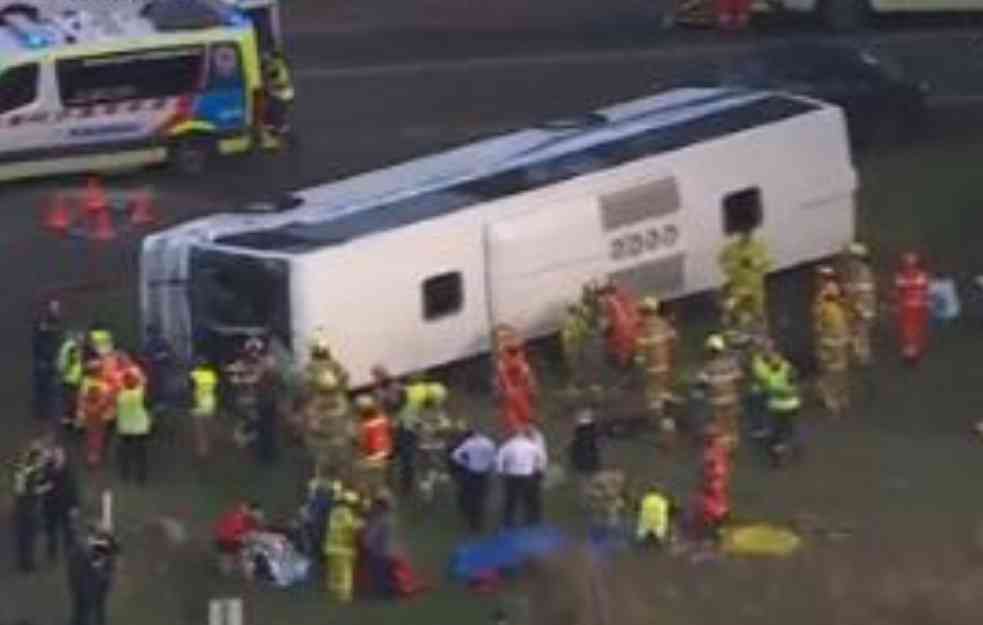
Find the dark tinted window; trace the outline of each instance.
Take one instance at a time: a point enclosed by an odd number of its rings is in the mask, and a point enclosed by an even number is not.
[[[427,279],[423,284],[423,311],[424,319],[428,321],[433,320],[456,313],[463,307],[463,287],[461,274],[456,272],[437,275]]]
[[[39,71],[37,63],[8,68],[0,74],[0,114],[12,111],[34,102],[37,96],[38,75]]]
[[[762,219],[762,208],[760,190],[755,187],[734,192],[724,197],[723,202],[724,224],[725,233],[729,235],[750,231],[760,226]]]
[[[198,90],[203,76],[203,47],[147,50],[132,53],[107,55],[58,61],[57,68],[61,98],[65,105],[75,106],[124,100],[160,98],[192,93]]]

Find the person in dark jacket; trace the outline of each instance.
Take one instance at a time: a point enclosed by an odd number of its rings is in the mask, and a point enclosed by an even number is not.
[[[53,413],[57,379],[57,360],[63,337],[61,306],[59,300],[48,300],[33,329],[32,338],[33,372],[33,408],[35,416],[40,419],[50,418]]]
[[[16,551],[17,567],[20,572],[29,573],[35,571],[35,548],[39,522],[39,502],[45,487],[43,478],[44,462],[44,452],[41,444],[33,443],[30,448],[15,461],[13,475],[14,514],[13,525]]]
[[[255,448],[256,458],[259,463],[267,465],[271,464],[276,460],[277,450],[276,436],[280,406],[283,395],[283,381],[273,362],[271,357],[267,357],[263,367],[257,386],[257,414]]]
[[[93,526],[88,531],[76,534],[69,553],[68,568],[68,579],[73,601],[72,625],[107,625],[107,600],[113,584],[116,560],[119,553],[119,546],[114,536],[104,528]]]
[[[74,472],[69,464],[65,449],[56,445],[51,450],[44,476],[45,490],[41,500],[42,517],[47,540],[47,551],[49,559],[53,562],[59,558],[59,544],[63,545],[66,553],[70,550],[72,538],[72,524],[78,513],[79,501],[78,486]]]
[[[594,418],[593,412],[589,409],[584,409],[578,415],[569,449],[571,466],[581,476],[590,477],[601,469],[600,431],[597,423]]]

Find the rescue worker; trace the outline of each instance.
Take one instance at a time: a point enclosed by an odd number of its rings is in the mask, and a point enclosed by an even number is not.
[[[821,265],[816,268],[816,283],[812,309],[814,318],[818,318],[827,296],[831,292],[842,292],[835,269],[829,265]]]
[[[929,316],[929,291],[930,281],[927,272],[922,268],[920,259],[916,253],[908,252],[902,258],[902,266],[895,276],[895,290],[902,358],[909,364],[916,364],[922,356],[926,347]]]
[[[327,338],[322,331],[318,331],[310,344],[310,357],[305,370],[305,378],[312,386],[316,386],[322,371],[327,369],[334,375],[341,392],[348,393],[350,376],[348,371],[334,356]]]
[[[833,285],[825,289],[822,303],[815,321],[815,333],[817,341],[817,360],[820,370],[820,375],[817,386],[822,404],[835,416],[842,416],[849,407],[849,351],[850,347],[847,315],[838,286]]]
[[[736,290],[746,290],[749,294],[749,305],[755,316],[767,325],[765,277],[774,267],[773,261],[765,245],[753,237],[752,231],[745,231],[725,246],[719,257],[719,263],[728,283]]]
[[[267,353],[263,355],[258,364],[259,373],[256,385],[257,393],[256,422],[254,450],[257,462],[266,465],[272,465],[277,460],[277,436],[285,391],[285,383],[272,354]]]
[[[767,326],[762,318],[758,317],[755,308],[753,293],[747,288],[730,289],[724,303],[724,308],[722,317],[723,335],[727,346],[738,353],[741,357],[742,362],[748,362],[754,350],[764,342],[768,336]]]
[[[872,362],[871,335],[877,314],[877,292],[875,274],[870,264],[868,250],[862,243],[854,242],[847,247],[843,263],[843,281],[850,321],[851,348],[854,359],[858,365],[867,366]]]
[[[326,587],[330,595],[341,603],[349,603],[353,600],[358,537],[364,523],[358,512],[359,498],[355,492],[349,490],[344,492],[340,498],[334,502],[325,532],[326,536],[323,551],[327,561]]]
[[[102,461],[106,442],[106,429],[115,412],[114,399],[108,384],[103,380],[101,360],[93,359],[86,363],[85,374],[80,389],[77,416],[77,424],[85,430],[86,462],[91,468],[100,465]]]
[[[714,541],[720,539],[719,531],[730,515],[730,483],[732,466],[730,458],[731,448],[719,427],[712,425],[704,431],[704,445],[702,459],[701,483],[695,498],[695,524],[700,533]]]
[[[85,534],[77,539],[69,560],[68,572],[70,589],[73,596],[73,610],[72,625],[107,625],[106,605],[112,587],[115,573],[115,562],[120,549],[116,539],[108,529],[94,524]]]
[[[266,98],[266,109],[263,116],[261,133],[262,145],[265,149],[274,150],[281,148],[281,139],[289,133],[289,111],[295,96],[295,92],[285,58],[281,51],[277,50],[264,57],[264,66]]]
[[[389,462],[393,451],[392,433],[390,420],[381,410],[369,395],[361,395],[356,400],[356,407],[361,418],[359,433],[361,456],[359,460],[360,483],[366,491],[374,492],[385,485]]]
[[[574,303],[568,306],[566,316],[560,334],[562,350],[567,373],[568,386],[569,390],[575,390],[584,383],[585,364],[585,349],[591,330],[588,310],[582,303]]]
[[[61,385],[62,407],[61,423],[66,427],[70,427],[74,424],[79,391],[83,375],[83,363],[82,359],[83,347],[81,337],[76,333],[69,332],[65,337],[59,349],[57,361],[57,370]]]
[[[622,470],[603,470],[594,475],[585,485],[583,496],[587,506],[590,519],[589,533],[592,540],[600,542],[611,540],[621,541],[624,537],[627,507],[626,476]]]
[[[229,403],[228,408],[236,420],[235,437],[239,445],[244,447],[256,439],[256,425],[259,418],[258,412],[259,396],[259,381],[262,373],[261,366],[262,355],[265,347],[261,338],[253,337],[244,342],[238,357],[225,367],[225,376],[228,386]]]
[[[405,495],[411,495],[416,485],[416,471],[419,440],[420,414],[426,400],[427,392],[427,384],[420,379],[415,379],[401,389],[401,396],[396,413],[395,448],[395,459],[398,466],[398,481],[400,492]]]
[[[418,447],[420,454],[420,475],[419,490],[424,501],[432,501],[436,489],[440,484],[449,482],[449,476],[446,469],[447,439],[452,424],[446,413],[447,389],[443,384],[429,383],[424,386],[423,400],[419,414]]]
[[[40,496],[44,494],[44,478],[43,471],[46,460],[41,446],[35,443],[15,461],[13,469],[14,527],[17,566],[20,572],[29,573],[35,571],[35,548],[40,518]]]
[[[801,407],[801,399],[795,379],[796,375],[794,368],[782,355],[772,343],[755,358],[753,366],[754,377],[762,386],[770,419],[770,440],[768,448],[773,464],[777,466],[784,462],[792,448],[797,442],[797,425],[798,412]]]
[[[189,375],[191,383],[191,415],[193,422],[195,438],[195,452],[200,460],[208,457],[210,450],[210,432],[217,414],[219,375],[215,368],[203,357],[198,357]]]
[[[304,423],[305,443],[313,461],[315,478],[320,480],[331,479],[347,482],[351,479],[352,453],[355,431],[347,396],[341,389],[335,374],[326,369],[321,371],[316,387],[306,399],[302,409]]]
[[[640,501],[635,535],[636,543],[654,543],[659,546],[665,546],[670,540],[671,505],[669,498],[665,495],[661,486],[657,484],[652,484],[642,497]]]
[[[648,410],[659,423],[664,432],[675,432],[675,422],[666,415],[665,404],[674,398],[671,392],[672,381],[673,349],[678,340],[678,334],[671,324],[661,313],[661,303],[654,295],[643,299],[640,307],[643,318],[641,334],[638,339],[635,360],[645,371],[647,406]]]
[[[61,307],[59,300],[51,300],[46,303],[40,316],[34,325],[32,336],[33,378],[33,409],[36,418],[46,419],[52,416],[57,382],[56,378],[59,349],[62,342],[62,330]]]
[[[733,449],[737,447],[740,439],[739,422],[742,410],[740,384],[744,376],[741,366],[733,354],[727,348],[724,338],[717,333],[708,337],[706,343],[709,359],[700,374],[700,381],[706,388],[713,421],[720,429],[723,442]]]
[[[633,361],[641,328],[641,317],[636,298],[624,288],[609,280],[600,287],[599,302],[602,311],[601,320],[601,327],[607,343],[607,351],[615,365],[620,368],[628,367]]]
[[[145,385],[133,371],[128,371],[123,377],[123,387],[117,395],[117,415],[116,419],[118,438],[118,457],[120,474],[122,481],[129,481],[132,477],[141,485],[146,483],[148,475],[148,442],[151,426],[151,420],[146,405]]]
[[[47,541],[47,550],[49,561],[57,561],[61,545],[65,547],[66,555],[70,552],[71,544],[74,539],[74,524],[78,517],[79,495],[78,483],[74,471],[69,463],[66,450],[59,446],[52,446],[49,459],[45,466],[43,491],[41,503],[41,510]]]
[[[513,432],[537,420],[535,403],[538,395],[538,383],[533,370],[526,356],[522,345],[518,338],[507,334],[503,341],[503,348],[498,358],[496,369],[496,387],[501,397],[502,420],[507,431]]]

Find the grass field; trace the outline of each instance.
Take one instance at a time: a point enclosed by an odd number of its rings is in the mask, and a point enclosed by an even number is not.
[[[983,464],[983,450],[968,432],[983,397],[977,363],[981,319],[965,319],[935,333],[929,358],[919,370],[905,370],[897,363],[890,332],[882,332],[880,363],[873,374],[875,393],[864,398],[849,419],[831,423],[810,406],[806,414],[809,451],[803,463],[780,473],[768,470],[748,445],[741,450],[734,486],[734,506],[739,517],[784,522],[808,519],[814,524],[851,528],[838,542],[807,531],[805,547],[795,557],[780,561],[723,560],[697,564],[684,557],[629,556],[606,576],[618,586],[619,607],[627,609],[617,624],[701,625],[794,622],[819,625],[867,623],[975,624],[983,612],[983,554],[973,540],[983,512],[978,486]],[[86,492],[92,504],[102,486],[115,488],[125,556],[111,610],[112,623],[131,625],[204,624],[208,596],[247,596],[249,625],[369,624],[376,625],[487,623],[496,600],[519,606],[523,585],[516,585],[497,599],[477,597],[447,581],[444,572],[449,553],[463,535],[447,496],[429,509],[410,502],[400,507],[399,515],[406,542],[436,588],[421,599],[399,604],[360,602],[347,609],[331,605],[318,580],[305,587],[284,591],[246,587],[217,578],[209,556],[209,524],[222,509],[243,496],[258,499],[277,515],[290,514],[298,504],[303,474],[302,450],[286,447],[275,471],[263,471],[230,445],[207,466],[195,465],[184,442],[172,449],[155,448],[152,483],[145,489],[115,484],[112,470],[86,477]],[[861,161],[860,230],[877,255],[879,268],[886,273],[901,250],[912,246],[925,251],[932,267],[966,277],[983,268],[983,254],[971,234],[983,224],[976,202],[983,196],[983,181],[978,172],[983,153],[983,135],[962,132],[961,111],[942,114],[942,130],[916,145],[878,151]],[[54,567],[30,579],[12,575],[9,549],[0,550],[0,623],[27,617],[37,625],[67,623],[68,605],[63,569]],[[681,498],[695,482],[696,468],[688,448],[666,455],[644,441],[617,441],[605,448],[606,459],[640,480],[658,476]],[[160,514],[185,519],[196,538],[183,551],[163,553],[142,528]],[[547,518],[563,525],[577,525],[573,488],[565,483],[548,494]],[[455,411],[474,418],[491,420],[494,409],[488,396],[465,390],[454,398]],[[132,327],[125,303],[136,301],[131,287],[116,291],[111,308],[89,301],[80,310],[117,314]],[[551,441],[562,441],[567,421],[564,405],[552,400],[547,408]],[[7,452],[26,434],[23,419],[8,415],[8,435],[0,445]],[[706,322],[683,315],[688,352],[694,351]],[[555,600],[555,591],[530,597],[533,608]],[[457,380],[476,373],[472,367],[454,372]],[[558,576],[571,596],[577,589]],[[574,624],[569,615],[554,622]]]

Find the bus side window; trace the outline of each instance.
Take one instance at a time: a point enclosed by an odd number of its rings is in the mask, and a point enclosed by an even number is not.
[[[425,321],[433,321],[459,312],[463,306],[463,280],[460,272],[451,272],[433,276],[427,279],[422,283],[423,315]]]
[[[39,66],[35,63],[11,67],[0,73],[0,114],[10,112],[30,104],[36,100],[38,95]]]
[[[750,187],[733,192],[725,196],[722,201],[724,228],[725,234],[730,235],[752,231],[762,225],[763,213],[760,189],[756,187]]]

